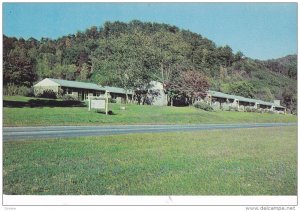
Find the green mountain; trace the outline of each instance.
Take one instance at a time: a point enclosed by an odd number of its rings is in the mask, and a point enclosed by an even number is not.
[[[166,24],[152,23],[135,20],[128,23],[118,22],[107,22],[101,27],[92,27],[83,32],[79,32],[55,39],[44,38],[37,40],[33,38],[27,39],[3,36],[3,69],[4,87],[8,87],[12,84],[19,86],[30,86],[40,79],[47,77],[58,78],[70,80],[89,81],[103,85],[118,86],[128,88],[139,88],[153,80],[164,82],[170,80],[175,75],[182,71],[193,70],[201,72],[209,78],[211,89],[228,93],[242,95],[246,97],[253,97],[270,101],[279,98],[291,111],[296,112],[297,92],[297,55],[291,55],[278,59],[263,61],[246,58],[241,52],[233,53],[229,46],[218,46],[212,41],[203,37],[199,34]]]
[[[258,61],[257,59],[257,62],[262,64],[267,68],[273,71],[274,72],[280,73],[296,80],[297,80],[297,55],[289,55],[278,59],[274,59],[263,61]]]

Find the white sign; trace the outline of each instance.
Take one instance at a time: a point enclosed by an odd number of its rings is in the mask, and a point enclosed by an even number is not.
[[[92,108],[97,109],[105,109],[105,112],[107,116],[108,114],[108,99],[109,93],[107,90],[105,93],[105,98],[95,99],[93,99],[93,96],[89,96],[89,100],[88,109],[90,112]]]
[[[105,109],[106,107],[105,103],[105,99],[97,100],[93,100],[92,98],[91,103],[91,108],[98,109]]]

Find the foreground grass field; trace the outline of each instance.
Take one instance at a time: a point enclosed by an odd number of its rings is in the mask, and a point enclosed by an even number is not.
[[[96,113],[95,111],[89,112],[87,107],[81,107],[77,104],[73,104],[69,105],[61,101],[21,97],[16,96],[10,97],[4,97],[3,122],[4,126],[23,126],[54,125],[90,125],[113,124],[178,124],[201,123],[236,123],[281,122],[297,122],[297,117],[293,115],[279,115],[264,113],[230,112],[208,112],[192,107],[171,107],[149,106],[142,106],[130,104],[126,105],[126,110],[120,110],[120,104],[110,104],[110,108],[113,112],[114,115],[107,116],[102,113]]]
[[[297,127],[285,127],[229,130],[150,134],[137,134],[116,136],[91,137],[72,139],[62,139],[9,142],[4,142],[3,151],[3,182],[4,194],[64,194],[117,195],[121,194],[136,195],[297,195]]]

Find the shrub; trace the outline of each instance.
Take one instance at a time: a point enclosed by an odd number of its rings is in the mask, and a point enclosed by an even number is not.
[[[239,111],[237,107],[235,106],[229,106],[229,111]]]
[[[246,112],[258,112],[258,109],[252,107],[246,106],[245,109]]]
[[[43,92],[37,95],[37,97],[44,98],[56,99],[57,97],[56,93],[52,90],[48,89],[44,90],[43,91]]]
[[[275,112],[271,110],[267,109],[260,108],[259,111],[261,113],[267,113],[274,114]]]
[[[61,99],[65,101],[79,101],[77,97],[72,95],[62,95]]]
[[[59,88],[57,93],[56,96],[58,98],[63,98],[64,94],[62,93],[64,93],[62,88]]]
[[[268,109],[260,108],[256,110],[260,113],[265,113],[270,110],[268,110]]]
[[[271,110],[267,110],[265,111],[266,113],[275,114],[275,112]]]
[[[213,108],[208,104],[204,102],[196,102],[195,104],[194,102],[194,107],[197,108],[207,111],[213,111]]]
[[[11,96],[18,95],[30,97],[34,96],[33,88],[31,88],[24,86],[17,86],[13,84],[9,84],[4,87],[3,88],[3,94],[6,95]]]
[[[16,86],[13,84],[10,84],[6,85],[3,89],[3,94],[6,95],[10,96],[17,95],[17,86]]]
[[[109,102],[112,103],[116,103],[116,99],[112,99],[112,97]]]
[[[18,95],[26,96],[28,97],[32,97],[34,96],[34,92],[33,88],[29,88],[24,86],[20,86],[19,88],[18,86]]]

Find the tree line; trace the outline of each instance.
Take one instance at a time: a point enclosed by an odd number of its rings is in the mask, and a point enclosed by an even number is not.
[[[3,36],[3,73],[4,85],[13,84],[20,86],[31,86],[36,82],[47,77],[92,82],[103,85],[122,87],[126,89],[141,89],[152,80],[163,82],[167,91],[173,98],[185,96],[191,99],[199,95],[183,92],[189,88],[184,86],[187,74],[197,76],[199,80],[196,84],[200,81],[204,90],[209,88],[217,91],[221,91],[231,94],[240,94],[246,97],[259,97],[264,100],[272,100],[276,98],[284,100],[282,89],[295,84],[295,72],[292,66],[282,65],[280,71],[265,63],[247,58],[239,51],[234,53],[229,46],[218,46],[213,42],[199,34],[170,25],[135,20],[128,23],[118,22],[107,22],[101,27],[94,26],[84,31],[54,39],[46,38],[39,40],[32,38],[27,39]],[[284,64],[294,62],[293,58]]]

